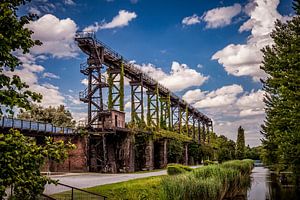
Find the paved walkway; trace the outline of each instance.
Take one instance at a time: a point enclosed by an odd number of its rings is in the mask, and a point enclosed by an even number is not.
[[[164,170],[163,170],[158,171],[141,173],[119,174],[112,174],[90,173],[69,173],[61,175],[56,175],[50,176],[52,179],[57,180],[61,183],[75,187],[80,188],[87,188],[96,186],[109,184],[114,183],[122,182],[135,179],[148,177],[155,176],[166,175],[168,171]],[[44,193],[45,194],[49,195],[66,191],[71,190],[68,188],[60,185],[56,186],[52,184],[50,185],[46,185]],[[192,168],[196,168],[201,166],[202,165],[198,166],[192,166]]]

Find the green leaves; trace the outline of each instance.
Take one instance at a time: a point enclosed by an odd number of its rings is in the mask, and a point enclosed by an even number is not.
[[[15,107],[23,108],[27,110],[30,109],[30,102],[35,101],[39,102],[42,97],[41,95],[24,89],[24,88],[28,88],[28,85],[21,81],[19,76],[15,75],[11,77],[6,75],[2,72],[13,71],[21,64],[19,60],[14,53],[15,51],[20,50],[24,53],[29,53],[29,49],[35,45],[41,45],[41,41],[35,41],[31,39],[32,31],[27,28],[24,28],[24,25],[28,24],[31,20],[35,20],[37,16],[31,15],[18,17],[16,14],[19,5],[27,3],[30,0],[2,0],[0,3],[0,74],[0,104],[1,102],[0,117],[4,111],[12,114]]]
[[[66,144],[62,141],[54,141],[53,139],[47,138],[44,146],[38,146],[34,140],[24,136],[18,131],[14,130],[10,130],[10,132],[6,134],[0,134],[0,198],[3,198],[5,194],[5,187],[13,186],[14,190],[14,194],[17,199],[33,199],[43,192],[45,183],[53,183],[55,182],[40,174],[40,169],[45,162],[46,158],[49,158],[58,162],[66,158],[68,151],[75,148],[75,146],[69,142]]]
[[[265,137],[263,141],[264,150],[263,152],[265,164],[272,164],[281,163],[292,168],[300,168],[300,151],[299,147],[300,139],[300,71],[300,31],[299,0],[294,0],[294,7],[297,14],[293,19],[285,23],[278,21],[271,35],[275,45],[266,47],[262,50],[264,57],[262,69],[270,76],[264,83],[263,81],[264,89],[268,94],[264,100],[266,105],[266,119],[265,123],[262,127],[262,132]]]

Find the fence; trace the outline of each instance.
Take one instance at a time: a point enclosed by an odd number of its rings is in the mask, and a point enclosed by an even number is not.
[[[63,127],[58,127],[53,125],[53,124],[41,122],[38,122],[27,120],[16,119],[12,118],[2,117],[0,119],[0,127],[3,128],[13,128],[17,129],[24,130],[32,131],[49,133],[64,134],[71,134],[75,132],[75,130],[71,128]]]
[[[38,199],[43,199],[54,200],[52,199],[59,200],[104,200],[108,198],[104,196],[93,192],[92,192],[81,189],[75,187],[60,183],[56,184],[58,185],[50,184],[51,185],[46,185],[44,193],[44,196],[43,196]]]

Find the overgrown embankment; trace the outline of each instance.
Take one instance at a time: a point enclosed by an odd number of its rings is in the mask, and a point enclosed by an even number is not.
[[[173,164],[169,166],[168,172],[173,175],[154,177],[140,179],[119,183],[89,188],[89,191],[97,192],[106,196],[110,199],[152,199],[175,200],[203,199],[204,200],[218,200],[227,197],[234,197],[247,187],[250,183],[250,174],[253,167],[253,160],[233,160],[235,161],[230,161],[219,164],[205,166],[193,170],[185,166]]]
[[[250,182],[250,178],[249,176],[253,167],[253,160],[235,160],[233,161],[229,161],[219,165],[211,165],[203,167],[196,169],[191,172],[187,172],[176,176],[170,176],[163,178],[161,182],[161,186],[160,199],[166,200],[199,199],[204,199],[215,200],[222,199],[225,197],[232,197],[236,195],[247,186]]]

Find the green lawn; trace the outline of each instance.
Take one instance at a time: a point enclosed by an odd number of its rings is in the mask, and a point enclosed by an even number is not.
[[[150,177],[138,179],[117,183],[100,186],[97,186],[90,188],[83,189],[85,190],[97,193],[105,196],[109,199],[116,200],[123,200],[128,199],[132,200],[151,199],[156,200],[154,199],[159,199],[160,187],[160,182],[162,177],[167,176],[165,175],[161,176]],[[68,196],[70,192],[64,192],[59,194],[51,195],[55,198],[56,197],[61,197]]]

